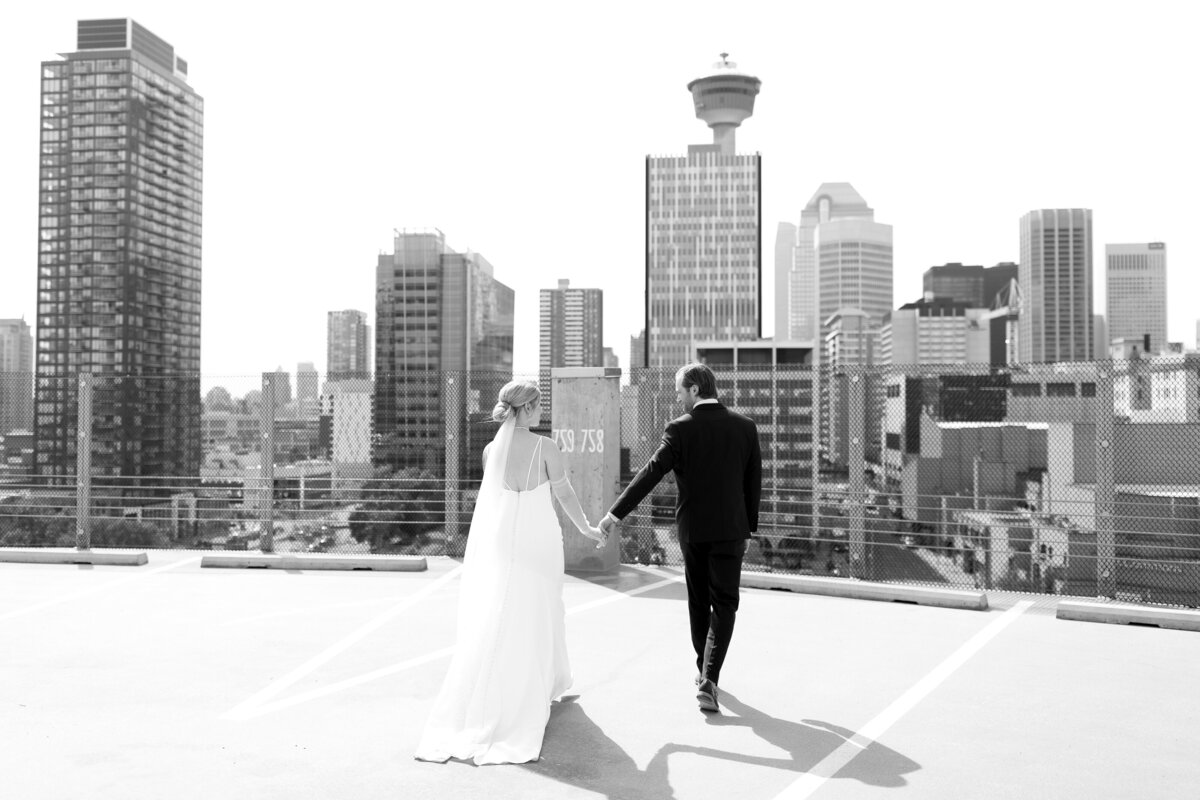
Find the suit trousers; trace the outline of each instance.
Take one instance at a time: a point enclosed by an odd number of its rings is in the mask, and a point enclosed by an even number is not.
[[[739,601],[739,593],[742,562],[747,546],[747,539],[681,544],[684,562],[692,643],[697,656],[697,669],[702,676],[719,685],[720,674],[732,637]]]

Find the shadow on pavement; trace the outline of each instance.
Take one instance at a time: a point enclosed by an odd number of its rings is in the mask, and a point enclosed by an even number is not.
[[[523,766],[531,772],[617,800],[634,797],[650,800],[672,800],[674,796],[669,779],[669,756],[678,753],[689,753],[717,760],[804,773],[809,771],[856,734],[851,730],[819,720],[792,721],[773,717],[738,700],[735,696],[722,691],[721,703],[737,717],[726,714],[706,716],[709,725],[749,727],[755,735],[789,755],[776,758],[750,755],[705,747],[668,743],[662,746],[644,770],[640,770],[630,756],[592,721],[573,695],[553,705],[540,760]],[[908,784],[904,776],[921,768],[919,764],[903,755],[873,741],[832,777],[836,779],[852,779],[874,786],[899,788]]]
[[[666,761],[655,759],[645,771],[639,770],[633,759],[594,722],[588,716],[585,709],[575,701],[578,696],[569,696],[553,704],[540,759],[522,766],[534,773],[617,800],[626,800],[634,797],[649,800],[673,800],[674,795],[668,781]]]
[[[826,722],[815,720],[792,721],[773,717],[740,701],[732,694],[721,691],[720,703],[738,716],[723,714],[706,716],[709,724],[719,726],[748,726],[756,736],[788,753],[791,758],[766,758],[699,748],[676,748],[675,752],[687,751],[735,762],[785,769],[805,774],[854,735],[854,731]],[[903,775],[921,769],[918,763],[893,750],[873,741],[832,777],[841,779],[852,778],[873,786],[900,787],[908,784]]]

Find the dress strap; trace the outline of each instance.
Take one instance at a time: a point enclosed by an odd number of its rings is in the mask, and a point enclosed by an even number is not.
[[[525,485],[525,489],[529,490],[534,487],[530,485],[530,475],[533,471],[534,465],[540,465],[540,457],[542,437],[538,436],[536,447],[529,467],[527,473]],[[540,481],[540,471],[536,476]]]

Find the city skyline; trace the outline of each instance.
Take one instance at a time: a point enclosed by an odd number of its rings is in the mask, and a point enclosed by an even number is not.
[[[701,13],[678,16],[669,7],[603,22],[587,43],[539,34],[540,10],[473,9],[453,59],[439,37],[412,43],[401,57],[385,41],[398,24],[443,25],[443,10],[365,12],[340,50],[363,69],[341,71],[335,60],[288,59],[289,80],[265,93],[243,79],[247,70],[269,73],[276,54],[252,45],[263,38],[327,40],[315,20],[247,10],[230,29],[220,5],[187,13],[135,2],[122,11],[188,54],[191,84],[206,98],[203,375],[256,377],[278,365],[312,360],[324,374],[325,315],[335,308],[373,309],[374,256],[389,245],[392,228],[434,225],[449,232],[456,249],[476,248],[505,266],[516,294],[515,371],[537,373],[537,290],[562,277],[561,252],[575,252],[583,222],[602,219],[606,235],[572,261],[571,282],[604,289],[606,344],[620,352],[642,324],[644,158],[677,152],[702,139],[685,87],[723,51],[764,82],[754,120],[739,131],[738,151],[763,154],[763,232],[798,221],[804,200],[824,181],[850,181],[895,230],[895,303],[919,297],[921,273],[937,263],[991,264],[1019,260],[1017,219],[1030,208],[1092,208],[1095,252],[1110,242],[1167,241],[1172,249],[1168,340],[1190,343],[1200,285],[1192,270],[1200,249],[1189,237],[1186,193],[1200,178],[1184,137],[1188,113],[1178,91],[1196,61],[1166,5],[1143,7],[1132,19],[1103,9],[1088,9],[1088,36],[1063,37],[1079,20],[1066,10],[1036,6],[1040,29],[1025,30],[1020,2],[987,19],[939,14],[940,5],[872,6],[853,60],[829,87],[811,80],[811,64],[838,59],[840,37],[809,36],[795,47],[796,12],[770,12],[777,25],[761,26],[767,6],[754,6],[717,27]],[[36,129],[14,126],[3,134],[0,209],[12,223],[0,232],[0,316],[36,321]],[[71,41],[76,21],[100,16],[85,4],[66,3],[56,8],[20,10],[16,24],[27,33],[0,54],[0,76],[15,108],[37,114],[37,66]],[[542,88],[554,102],[525,106],[519,132],[471,125],[413,125],[406,108],[421,108],[422,119],[502,118],[509,103],[477,80],[486,65],[548,63],[557,68]],[[1025,90],[1047,66],[1069,67],[1094,78],[1069,96],[1031,95]],[[1146,127],[1116,118],[1099,131],[1090,122],[1097,107],[1125,103],[1158,108],[1152,147]],[[621,97],[632,123],[614,127],[596,112],[594,97],[614,82],[638,86]],[[424,86],[405,86],[404,102],[380,105],[400,64],[414,61],[439,78]],[[862,12],[819,7],[804,11],[808,30],[852,26]],[[979,60],[980,46],[1016,43],[1045,55],[1028,63]],[[871,103],[842,106],[836,124],[814,118],[811,109],[840,103],[848,85],[871,89]],[[322,90],[323,110],[278,136],[282,122],[315,85]],[[763,333],[774,331],[774,273],[763,264]],[[603,33],[612,26],[634,57],[614,60]],[[1057,119],[1053,137],[1019,123],[1040,113]],[[1115,61],[1103,43],[1118,35],[1138,52]],[[260,320],[273,335],[247,336],[244,327],[219,321]],[[374,107],[378,123],[358,131],[356,107]],[[1102,265],[1096,269],[1093,311],[1104,309]],[[283,273],[279,238],[300,243]],[[529,163],[571,163],[571,169],[528,171]],[[888,38],[897,26],[913,33],[902,44]],[[232,49],[244,54],[236,65],[219,55]],[[1069,153],[1046,142],[1071,142]]]

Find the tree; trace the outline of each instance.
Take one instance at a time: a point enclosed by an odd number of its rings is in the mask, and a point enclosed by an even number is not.
[[[170,538],[158,527],[146,522],[128,519],[97,519],[93,521],[89,539],[92,547],[130,547],[164,549],[171,548]]]
[[[75,532],[74,519],[58,513],[54,509],[29,506],[0,505],[0,546],[11,547],[52,547],[73,546],[75,542]]]
[[[407,466],[388,477],[368,481],[362,488],[363,503],[349,518],[350,534],[355,541],[368,544],[372,553],[393,553],[413,550],[426,543],[430,533],[442,527],[444,522],[444,482],[432,473]]]
[[[0,546],[15,547],[74,547],[77,541],[74,515],[51,513],[48,508],[0,506]],[[163,549],[171,547],[170,539],[157,526],[136,520],[93,518],[89,539],[91,547],[145,547]]]

